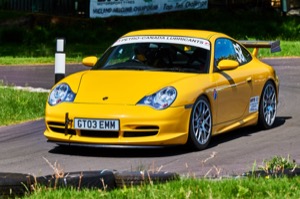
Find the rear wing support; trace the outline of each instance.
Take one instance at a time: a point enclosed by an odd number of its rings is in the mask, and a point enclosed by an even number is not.
[[[243,40],[238,41],[247,48],[253,48],[252,56],[253,55],[257,57],[257,55],[260,47],[261,48],[270,48],[271,52],[272,53],[279,52],[281,51],[280,42],[279,40],[275,41],[255,41]]]

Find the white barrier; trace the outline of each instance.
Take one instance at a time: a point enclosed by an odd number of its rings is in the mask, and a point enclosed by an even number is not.
[[[63,38],[58,38],[56,44],[55,62],[55,83],[59,82],[59,81],[65,77],[65,68],[66,64],[65,63],[66,57],[64,47],[65,43],[65,39]]]

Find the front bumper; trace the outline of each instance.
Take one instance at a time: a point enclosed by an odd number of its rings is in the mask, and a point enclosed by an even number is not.
[[[44,133],[48,141],[60,144],[75,145],[88,145],[99,146],[103,145],[122,146],[160,146],[186,144],[188,137],[189,123],[191,108],[186,108],[182,106],[178,107],[173,107],[163,110],[156,110],[150,107],[146,106],[118,105],[81,104],[71,103],[63,103],[55,106],[46,105],[46,113],[45,117],[46,129]],[[120,124],[120,131],[99,131],[74,129],[74,124],[73,122],[75,117],[78,118],[103,119],[118,119]]]

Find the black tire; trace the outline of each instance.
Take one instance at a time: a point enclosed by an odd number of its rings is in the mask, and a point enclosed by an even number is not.
[[[99,171],[91,171],[75,172],[65,173],[64,177],[58,178],[52,175],[37,177],[37,183],[44,186],[54,188],[69,187],[73,187],[77,189],[88,188],[88,189],[93,188],[101,189],[104,190],[108,190],[116,188],[115,183],[115,179],[114,174],[112,171],[106,170],[103,170]]]
[[[115,174],[116,186],[120,188],[127,187],[135,186],[139,185],[143,185],[151,183],[162,183],[167,182],[173,180],[178,180],[180,176],[176,173],[168,172],[158,172],[138,171],[131,171],[133,172],[128,171],[124,171],[122,172],[116,172]]]
[[[5,197],[10,197],[23,196],[24,194],[32,192],[31,191],[31,184],[32,186],[35,182],[35,180],[33,176],[32,175],[17,173],[0,173],[0,198]]]
[[[208,100],[205,96],[200,96],[196,101],[193,107],[192,112],[190,117],[189,136],[188,141],[188,145],[191,145],[194,149],[198,150],[202,150],[206,148],[210,142],[211,138],[212,130],[212,116],[210,104]]]
[[[259,115],[258,126],[262,129],[268,129],[272,127],[275,121],[277,109],[277,93],[276,89],[274,85],[271,81],[267,81],[262,91],[261,97],[260,98],[259,111]]]

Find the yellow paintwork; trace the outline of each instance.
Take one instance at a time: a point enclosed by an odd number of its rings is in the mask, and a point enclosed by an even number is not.
[[[147,145],[152,146],[185,144],[188,139],[189,126],[192,107],[198,97],[202,95],[207,97],[211,106],[213,122],[212,133],[214,135],[244,126],[257,124],[258,112],[249,113],[249,97],[260,96],[263,88],[267,80],[272,80],[276,86],[278,92],[279,81],[273,68],[261,62],[254,55],[251,62],[237,68],[232,62],[222,62],[223,71],[216,73],[213,68],[213,56],[211,56],[209,73],[205,74],[146,71],[94,70],[89,70],[70,75],[58,83],[66,82],[77,95],[73,103],[64,102],[53,107],[46,103],[45,117],[46,129],[44,133],[48,140],[55,142],[90,144],[133,145]],[[69,119],[80,118],[90,118],[117,119],[120,123],[120,134],[115,138],[86,137],[81,135],[81,131],[74,129],[74,123],[70,122],[67,129],[73,129],[76,135],[65,135],[64,130],[66,112]],[[206,39],[211,43],[211,54],[214,55],[214,43],[217,38],[231,38],[224,34],[209,31],[160,29],[158,30],[147,30],[131,32],[123,36],[154,35],[185,36]],[[148,106],[136,105],[142,98],[155,92],[167,86],[172,86],[177,89],[177,98],[171,106],[164,110],[156,110]],[[124,132],[133,132],[142,134],[153,129],[157,128],[158,134],[151,136],[124,137]],[[92,67],[95,63],[95,57],[90,57],[82,61],[86,65]],[[213,97],[217,92],[217,99]],[[142,131],[141,127],[146,127]],[[58,128],[60,132],[55,132]]]

